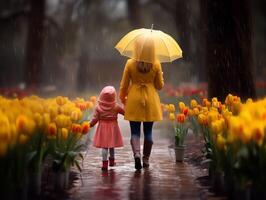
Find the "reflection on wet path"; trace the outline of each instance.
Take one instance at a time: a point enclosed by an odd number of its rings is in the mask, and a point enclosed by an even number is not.
[[[199,199],[199,188],[195,185],[195,181],[189,167],[188,168],[186,163],[174,163],[174,152],[168,148],[171,140],[166,133],[162,133],[162,129],[159,127],[155,128],[154,133],[154,147],[150,158],[151,166],[148,170],[135,171],[131,149],[129,141],[129,133],[128,124],[122,121],[120,121],[122,131],[123,131],[125,146],[121,149],[116,149],[116,166],[112,167],[111,166],[107,172],[101,172],[101,154],[100,149],[95,148],[90,145],[84,161],[83,171],[81,175],[82,178],[75,182],[71,192],[71,199],[83,200],[87,199],[100,200],[108,199],[119,200],[130,199],[128,200],[147,199],[191,199],[189,200]]]

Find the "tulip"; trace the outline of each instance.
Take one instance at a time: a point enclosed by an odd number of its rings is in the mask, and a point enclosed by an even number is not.
[[[254,123],[251,129],[252,139],[260,145],[262,144],[264,138],[264,134],[265,124],[263,123],[257,122],[259,123]]]
[[[220,134],[218,134],[217,139],[217,147],[222,150],[225,149],[226,141],[224,137]]]
[[[193,112],[195,116],[196,114],[196,117],[199,113],[199,110],[196,106],[196,108],[193,108]]]
[[[183,102],[179,102],[178,106],[179,104],[179,109],[181,113],[183,109],[183,108],[187,107],[186,106]]]
[[[66,140],[68,137],[68,129],[64,128],[62,128],[61,132],[61,136],[63,140]]]
[[[30,139],[29,138],[28,136],[24,134],[20,134],[19,137],[19,142],[18,140],[19,144],[23,144],[21,145],[28,143],[26,142]]]
[[[205,115],[201,113],[198,115],[198,120],[199,124],[203,125],[207,125],[208,123],[206,115]]]
[[[81,130],[82,134],[87,134],[89,131],[90,127],[90,123],[88,122],[83,122],[81,126],[82,128],[82,132]]]
[[[169,104],[168,111],[171,113],[175,112],[175,105],[173,104]]]
[[[182,113],[186,116],[188,115],[188,111],[189,111],[187,107],[185,107],[182,109]]]
[[[67,99],[61,96],[57,96],[59,97],[56,97],[56,101],[59,106],[60,106],[64,105],[67,101]]]
[[[71,116],[70,116],[72,121],[78,121],[82,116],[82,114],[80,110],[79,109],[75,109],[75,110],[71,112]]]
[[[94,105],[96,103],[97,99],[97,97],[96,96],[92,96],[91,95],[90,100]]]
[[[174,121],[175,119],[175,114],[173,113],[169,113],[169,120]]]
[[[52,136],[56,136],[57,132],[57,128],[55,123],[53,122],[49,124],[48,127],[48,135],[54,137]]]
[[[198,105],[196,100],[194,99],[193,98],[190,102],[191,109],[192,108],[198,107],[196,106]]]
[[[176,118],[179,123],[184,123],[185,119],[185,115],[183,114],[177,114]]]

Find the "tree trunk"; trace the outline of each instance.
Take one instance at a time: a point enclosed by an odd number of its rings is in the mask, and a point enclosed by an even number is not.
[[[42,63],[43,44],[44,36],[44,24],[43,24],[45,17],[45,0],[30,0],[30,11],[28,17],[28,29],[27,44],[26,48],[25,73],[25,78],[27,86],[31,86],[35,87],[39,85],[40,75],[40,70]]]
[[[176,25],[180,39],[179,42],[181,48],[183,52],[183,59],[186,61],[190,60],[190,47],[191,33],[189,27],[189,1],[180,0],[176,0],[176,6],[175,19]]]
[[[140,9],[139,0],[127,0],[128,11],[129,19],[130,22],[132,27],[135,28],[140,28],[141,24],[141,20]]]
[[[209,97],[215,96],[222,100],[224,100],[228,93],[231,93],[239,96],[245,99],[249,97],[254,97],[256,96],[252,73],[252,69],[251,26],[251,18],[249,0],[206,0],[201,2],[204,9],[202,12],[206,12],[207,33],[206,35],[207,39],[206,50],[206,62],[208,82],[208,87]]]

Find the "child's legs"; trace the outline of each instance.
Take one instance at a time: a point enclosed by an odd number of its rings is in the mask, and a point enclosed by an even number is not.
[[[140,128],[141,122],[130,121],[131,136],[131,140],[133,138],[140,138]]]
[[[152,132],[153,122],[143,122],[144,139],[145,140],[153,142],[152,141]]]
[[[110,158],[114,158],[115,157],[115,153],[114,148],[109,148],[109,150]]]
[[[108,160],[108,148],[102,148],[102,160],[104,161]]]

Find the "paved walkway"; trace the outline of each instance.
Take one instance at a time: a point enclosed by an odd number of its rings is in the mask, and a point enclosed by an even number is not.
[[[167,129],[165,124],[161,123],[156,123],[154,130],[154,144],[150,160],[150,168],[139,172],[135,171],[131,148],[129,141],[130,140],[128,123],[122,120],[118,120],[123,133],[125,146],[121,149],[115,149],[117,166],[109,168],[108,172],[101,172],[101,150],[93,147],[90,143],[90,145],[83,164],[82,178],[75,181],[74,186],[70,192],[71,196],[69,198],[74,200],[92,199],[97,200],[112,199],[116,200],[137,199],[187,199],[191,200],[196,199],[206,199],[206,195],[202,193],[201,189],[196,182],[190,166],[186,162],[182,163],[175,163],[174,152],[168,145],[171,145],[174,139]]]

